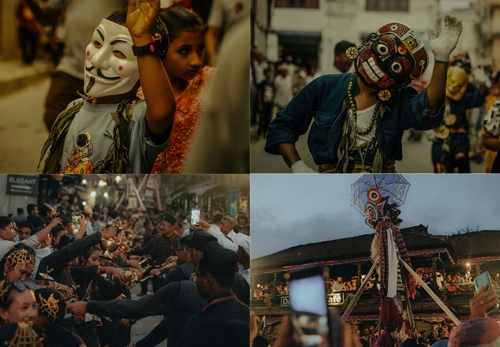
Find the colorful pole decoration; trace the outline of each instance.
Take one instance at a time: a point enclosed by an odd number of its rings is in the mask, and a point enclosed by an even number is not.
[[[373,263],[371,271],[376,268],[380,281],[380,306],[379,325],[386,333],[380,335],[372,345],[376,347],[386,347],[401,346],[406,339],[416,336],[416,332],[409,299],[413,299],[416,293],[416,280],[424,284],[423,287],[452,320],[458,325],[459,321],[448,308],[428,287],[412,269],[411,261],[399,227],[402,221],[398,207],[404,204],[410,184],[401,174],[371,174],[363,176],[352,184],[352,204],[362,215],[366,216],[365,223],[376,231],[371,247]],[[347,319],[364,288],[363,284],[342,317],[343,322]]]

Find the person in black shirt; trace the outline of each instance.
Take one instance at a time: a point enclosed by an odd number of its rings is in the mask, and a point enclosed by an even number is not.
[[[225,249],[216,242],[210,242],[206,247],[196,269],[196,285],[201,296],[208,299],[208,303],[201,312],[194,314],[189,320],[179,340],[179,347],[201,346],[210,347],[224,347],[247,346],[249,337],[250,313],[249,307],[238,300],[231,290],[235,275],[235,268],[237,261],[237,255],[233,251]]]

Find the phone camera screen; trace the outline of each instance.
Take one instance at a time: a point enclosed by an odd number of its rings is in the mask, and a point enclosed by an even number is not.
[[[328,346],[328,313],[324,280],[322,276],[311,276],[290,281],[289,287],[290,299],[290,304],[292,308],[292,322],[303,346],[308,347],[319,347]]]
[[[191,225],[194,225],[198,223],[200,219],[200,209],[192,209],[191,212]]]

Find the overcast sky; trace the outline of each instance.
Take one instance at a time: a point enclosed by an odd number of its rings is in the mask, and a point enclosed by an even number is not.
[[[252,240],[251,257],[255,258],[266,255],[297,245],[373,233],[372,229],[365,224],[365,218],[351,204],[351,184],[362,175],[331,175],[253,174],[251,178],[251,226]],[[400,207],[402,222],[401,228],[419,225],[429,226],[428,233],[449,235],[459,229],[500,230],[500,177],[496,175],[487,175],[471,174],[466,175],[404,174],[405,179],[411,184],[405,204]]]

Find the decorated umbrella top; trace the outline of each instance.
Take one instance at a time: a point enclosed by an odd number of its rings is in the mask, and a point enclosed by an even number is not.
[[[367,174],[355,181],[351,186],[352,198],[351,203],[362,215],[366,215],[365,210],[366,204],[382,197],[387,198],[389,203],[399,206],[404,204],[410,184],[401,174]]]

